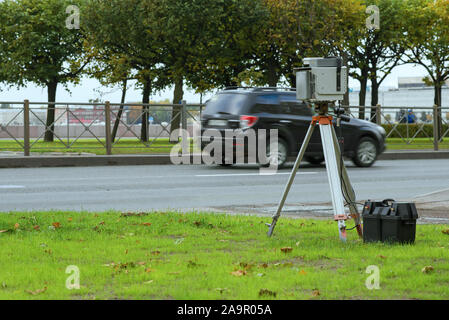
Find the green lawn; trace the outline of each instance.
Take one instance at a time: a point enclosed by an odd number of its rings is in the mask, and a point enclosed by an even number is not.
[[[48,143],[40,141],[34,144],[31,150],[32,153],[48,153],[52,152],[75,153],[91,153],[99,155],[107,154],[105,148],[97,139],[80,139],[73,144],[69,149],[62,142],[58,140],[52,143]],[[112,150],[113,154],[145,154],[149,153],[160,154],[169,154],[174,144],[169,143],[168,138],[159,138],[153,142],[148,142],[147,146],[136,139],[126,139],[118,141],[114,146]],[[426,138],[416,138],[409,144],[398,138],[387,139],[387,150],[404,150],[408,149],[415,150],[421,150],[433,149],[433,142]],[[0,140],[0,151],[19,151],[23,150],[19,144],[13,140]],[[449,149],[449,138],[446,138],[440,145],[440,149]],[[66,145],[67,140],[63,140]],[[69,141],[71,144],[74,140]],[[30,142],[33,144],[34,140]]]
[[[67,143],[67,140],[63,140],[64,143],[58,140],[54,142],[43,142],[41,139],[32,146],[31,152],[38,153],[63,152],[64,153],[91,153],[99,155],[106,155],[105,143],[105,139],[100,139],[101,143],[95,139],[80,139],[74,142],[74,138]],[[120,140],[115,144],[113,146],[113,154],[135,154],[146,153],[165,154],[170,153],[171,148],[175,145],[170,143],[168,138],[159,138],[154,141],[150,141],[146,144],[141,142],[136,139],[126,139]],[[15,140],[0,140],[0,151],[20,151],[24,149]],[[29,144],[33,144],[36,140],[32,140]],[[71,145],[68,149],[66,145]]]
[[[418,225],[416,245],[363,244],[354,231],[350,231],[346,245],[339,240],[335,221],[281,219],[272,238],[266,236],[268,218],[189,213],[159,212],[138,215],[118,212],[91,213],[61,212],[0,213],[0,299],[449,299],[449,235],[442,232],[448,229],[448,225]],[[368,276],[366,270],[369,265],[379,266],[380,274],[380,289],[368,290],[364,284]],[[80,290],[65,288],[67,276],[66,269],[71,264],[80,269]]]
[[[386,144],[387,142],[387,150],[426,150],[434,148],[433,141],[428,138],[416,138],[409,142],[408,144],[407,141],[400,138],[388,138]],[[449,138],[445,138],[439,145],[439,149],[443,150],[444,149],[449,149]]]

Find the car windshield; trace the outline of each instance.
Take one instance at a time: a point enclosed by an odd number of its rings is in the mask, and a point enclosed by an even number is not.
[[[237,115],[242,113],[242,109],[244,108],[247,101],[248,96],[244,94],[232,93],[233,94],[227,93],[221,93],[223,94],[218,94],[211,98],[206,105],[205,114],[211,114],[224,113]]]

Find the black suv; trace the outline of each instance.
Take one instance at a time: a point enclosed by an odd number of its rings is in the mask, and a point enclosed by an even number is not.
[[[202,114],[202,131],[209,129],[218,129],[224,138],[226,130],[231,130],[252,128],[256,130],[261,129],[278,129],[278,151],[277,156],[278,165],[282,166],[289,158],[296,157],[298,153],[315,111],[305,103],[296,99],[296,90],[289,88],[248,88],[235,87],[228,88],[214,96],[206,103],[206,107]],[[369,167],[375,162],[379,154],[385,150],[385,131],[382,127],[368,121],[351,118],[349,122],[342,122],[341,131],[344,138],[344,156],[353,160],[356,165],[362,167]],[[324,161],[319,130],[315,130],[304,158],[312,164],[319,164]],[[268,145],[267,150],[267,157],[274,156],[270,154]],[[202,142],[203,149],[208,143]],[[224,155],[221,164],[225,164]]]

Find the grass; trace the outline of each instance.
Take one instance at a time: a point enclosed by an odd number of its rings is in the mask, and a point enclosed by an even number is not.
[[[53,152],[68,153],[91,153],[99,155],[106,155],[105,143],[105,139],[100,139],[101,143],[95,139],[80,139],[74,142],[74,139],[68,141],[63,139],[64,143],[58,140],[51,142],[45,142],[41,140],[37,141],[31,148],[31,152],[38,153],[49,153]],[[168,154],[174,145],[170,143],[168,138],[159,138],[153,142],[151,141],[146,144],[141,142],[136,139],[126,139],[120,140],[115,144],[113,146],[113,154],[145,154],[149,153],[154,154]],[[21,151],[24,149],[15,140],[0,140],[0,151]],[[33,144],[36,140],[31,140],[29,144]],[[65,145],[74,143],[69,148]]]
[[[433,141],[428,138],[416,138],[408,143],[404,142],[404,140],[400,138],[388,138],[386,144],[387,142],[387,150],[426,150],[434,148]],[[439,149],[449,149],[449,138],[445,138],[439,145]]]
[[[54,152],[67,153],[91,153],[99,155],[105,155],[106,151],[104,146],[105,140],[100,138],[101,143],[95,139],[79,139],[68,149],[62,142],[58,140],[54,142],[44,142],[40,140],[33,145],[31,152],[36,153],[50,153]],[[114,145],[112,150],[113,154],[169,154],[174,144],[170,143],[168,138],[158,138],[156,141],[147,143],[148,146],[136,139],[126,139],[120,140]],[[389,138],[387,141],[387,150],[424,150],[433,149],[433,142],[427,138],[416,138],[409,145],[400,138]],[[13,140],[0,140],[0,151],[22,151],[23,149],[18,143]],[[445,138],[440,145],[440,149],[449,149],[449,138]],[[29,143],[33,144],[36,140],[33,140]],[[73,139],[68,142],[73,143]],[[63,140],[66,145],[67,140]]]
[[[449,299],[449,235],[442,233],[448,225],[418,225],[416,245],[364,244],[352,230],[346,244],[339,241],[335,222],[322,220],[281,219],[272,238],[267,238],[266,218],[193,213],[159,212],[137,214],[114,212],[94,213],[80,212],[14,212],[0,214],[0,299],[240,299]],[[380,271],[380,290],[368,290],[364,284],[368,276],[366,270],[369,265],[378,266]],[[80,269],[80,290],[69,290],[65,287],[67,276],[66,269],[71,264]],[[421,269],[433,266],[432,272],[424,273]]]

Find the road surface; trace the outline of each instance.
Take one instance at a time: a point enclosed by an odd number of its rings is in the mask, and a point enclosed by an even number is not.
[[[259,168],[245,166],[225,168],[210,166],[190,166],[154,165],[150,166],[84,167],[56,168],[0,169],[0,212],[38,210],[73,210],[102,211],[110,209],[124,211],[143,211],[169,209],[180,209],[227,208],[259,206],[274,207],[278,202],[289,175],[291,168],[281,170],[274,176],[259,175]],[[449,188],[449,160],[398,160],[394,161],[378,161],[372,168],[358,168],[347,162],[349,175],[356,191],[357,199],[410,199],[420,195]],[[316,167],[304,165],[300,170],[287,200],[287,204],[320,203],[330,202],[330,195],[324,166]]]

